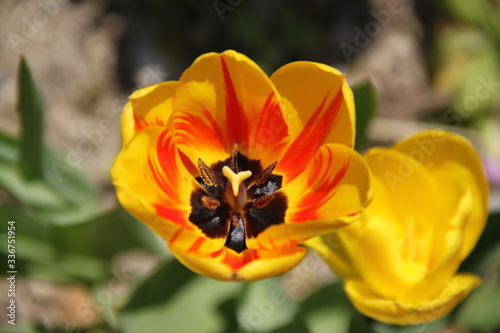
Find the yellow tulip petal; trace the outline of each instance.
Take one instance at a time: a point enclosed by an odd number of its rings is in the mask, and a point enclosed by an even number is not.
[[[352,279],[358,279],[359,275],[354,264],[351,261],[350,252],[346,245],[341,240],[339,237],[339,232],[333,232],[322,236],[313,238],[312,238],[304,242],[304,245],[318,253],[325,261],[339,278],[343,280]]]
[[[161,126],[167,128],[171,128],[172,116],[172,97],[178,85],[178,81],[168,81],[140,89],[134,92],[130,97],[122,113],[121,120],[121,125],[122,143],[124,147],[136,133],[142,129],[149,126]]]
[[[425,168],[405,155],[394,150],[382,148],[372,148],[365,154],[365,158],[374,178],[377,179],[377,188],[373,190],[375,199],[372,205],[380,215],[391,214],[396,218],[401,220],[412,218],[418,223],[424,223],[427,225],[434,225],[436,220],[440,219],[444,216],[433,216],[430,220],[428,211],[434,211],[438,214],[443,214],[440,208],[440,190],[436,181],[432,174],[428,172]],[[401,221],[403,229],[407,227],[405,222]],[[423,210],[422,204],[426,205]],[[412,206],[408,203],[414,203]]]
[[[365,163],[360,155],[351,149],[341,144],[328,144],[321,147],[307,169],[290,183],[285,185],[280,192],[286,194],[287,202],[287,207],[284,224],[279,224],[269,227],[254,239],[248,239],[248,246],[252,248],[275,249],[301,243],[309,238],[338,229],[354,221],[362,210],[369,200],[370,175]]]
[[[314,73],[321,78],[320,73],[324,74],[327,73],[325,82],[319,81],[324,85],[324,89],[319,89],[322,95],[320,100],[316,100],[307,95],[308,107],[306,111],[297,110],[298,119],[289,119],[289,122],[302,122],[301,116],[306,119],[302,126],[300,133],[294,135],[293,140],[278,164],[276,171],[284,175],[286,182],[290,182],[304,170],[314,156],[317,150],[325,143],[332,142],[345,144],[351,148],[353,137],[348,136],[353,133],[344,134],[334,130],[341,127],[343,132],[353,124],[346,124],[344,120],[349,118],[351,105],[348,98],[352,97],[352,92],[345,82],[343,75],[337,76],[333,75],[332,68],[330,72],[326,72],[329,68],[328,66],[301,62],[302,66],[290,66],[293,67],[315,69],[319,68],[324,69],[319,71],[306,70],[305,72],[309,74]],[[310,107],[316,102],[319,103],[314,110]],[[284,69],[283,72],[285,76],[289,71]],[[297,127],[296,125],[288,126],[293,129]],[[278,70],[277,78],[281,77]],[[308,93],[307,89],[301,94]],[[302,73],[308,78],[308,74]],[[351,140],[351,142],[345,142]]]
[[[442,130],[429,130],[418,134],[397,144],[394,148],[407,154],[426,167],[432,173],[436,174],[437,180],[441,183],[439,187],[446,188],[452,186],[450,183],[458,181],[466,186],[474,199],[473,210],[465,228],[465,244],[462,249],[462,259],[468,255],[475,245],[480,235],[484,228],[488,211],[488,204],[489,192],[487,180],[479,155],[469,141],[459,135],[450,133]]]
[[[431,321],[438,319],[444,316],[448,313],[469,294],[469,292],[480,284],[480,280],[477,276],[470,274],[458,274],[452,278],[435,298],[423,302],[415,303],[409,303],[394,299],[383,298],[372,292],[364,283],[354,280],[349,280],[345,282],[345,289],[349,298],[357,309],[364,314],[379,321],[391,324],[402,325],[413,325]]]
[[[444,286],[446,282],[458,269],[463,259],[461,251],[465,243],[466,234],[464,228],[464,223],[460,223],[452,224],[456,220],[466,221],[469,218],[472,207],[473,200],[469,193],[458,199],[459,205],[452,209],[455,214],[451,219],[452,223],[449,230],[441,234],[434,237],[433,251],[432,255],[434,260],[429,262],[428,271],[424,280],[423,280],[416,285],[405,295],[404,299],[419,300],[424,300],[435,297]]]
[[[253,281],[261,279],[279,275],[287,272],[296,266],[304,257],[307,251],[306,248],[298,246],[282,249],[279,251],[259,251],[261,258],[260,260],[254,260],[241,268],[238,274],[239,280],[246,281]]]
[[[377,178],[385,180],[386,188],[390,190],[384,200],[376,200],[370,212],[380,206],[390,210],[395,214],[395,224],[402,223],[403,219],[414,218],[413,228],[419,226],[417,230],[428,231],[432,233],[418,237],[427,243],[425,247],[428,258],[426,265],[429,269],[428,274],[438,269],[445,275],[441,278],[447,278],[452,275],[464,257],[458,251],[462,251],[464,246],[463,241],[467,231],[462,230],[474,209],[471,194],[462,178],[459,174],[454,174],[450,164],[442,164],[439,168],[435,165],[430,170],[427,164],[421,164],[413,156],[418,156],[403,150],[383,150],[375,149],[367,153],[367,161]],[[387,157],[383,155],[399,155],[397,165],[392,167],[388,167]],[[427,288],[426,292],[431,293],[440,286],[434,285],[435,289]],[[388,215],[392,212],[380,212],[380,216]],[[376,161],[375,156],[384,157],[384,159]],[[415,142],[428,144],[419,139]],[[424,251],[415,249],[419,254]],[[449,272],[444,274],[442,269]],[[428,165],[433,165],[430,160]],[[428,227],[423,227],[424,222]],[[402,188],[407,192],[401,192]],[[380,194],[381,190],[376,190]],[[414,196],[419,194],[419,198]]]
[[[437,262],[434,267],[426,267],[425,277],[412,286],[407,288],[407,293],[401,296],[400,299],[407,302],[423,302],[436,297],[448,282],[447,281],[455,274],[461,263],[460,252],[461,247],[463,244],[463,232],[458,229],[447,232],[447,247],[440,255]]]
[[[289,101],[296,111],[296,113],[290,112],[287,118],[290,122],[298,122],[304,126],[315,117],[314,122],[327,121],[328,111],[320,105],[329,105],[335,97],[337,92],[341,89],[343,98],[339,106],[338,116],[331,121],[332,130],[326,134],[326,143],[340,143],[352,147],[354,143],[355,129],[355,123],[354,100],[352,92],[346,83],[345,76],[338,70],[326,65],[312,62],[301,61],[288,64],[277,70],[270,78],[282,96]],[[294,139],[300,134],[299,130],[292,133]],[[317,110],[322,110],[326,113],[318,113]],[[296,115],[298,119],[290,118]]]
[[[276,251],[260,251],[248,249],[241,253],[237,253],[231,249],[225,248],[217,252],[211,254],[205,255],[196,254],[183,251],[171,246],[170,248],[175,257],[185,265],[196,273],[220,280],[227,281],[253,281],[282,274],[288,271],[297,265],[303,258],[307,250],[302,247],[296,246]]]
[[[431,321],[444,316],[480,283],[478,277],[468,274],[455,274],[465,255],[469,253],[484,227],[488,197],[486,182],[477,153],[465,139],[449,133],[442,133],[438,136],[433,131],[421,133],[398,144],[393,149],[373,148],[366,153],[365,158],[372,174],[373,199],[358,221],[331,234],[307,241],[306,245],[316,250],[340,276],[344,280],[347,294],[358,310],[371,317],[383,322],[404,325]]]
[[[286,219],[287,223],[296,224],[313,221],[329,220],[347,217],[359,214],[367,204],[370,198],[370,174],[366,164],[360,155],[352,149],[340,144],[327,144],[320,148],[306,170],[292,182],[285,185],[282,190],[288,196],[288,207]]]
[[[209,97],[204,93],[199,97],[195,90],[187,88],[185,94],[186,98],[176,98],[174,105],[176,114],[174,118],[191,115],[206,122],[207,126],[220,133],[226,146],[226,151],[230,153],[235,143],[238,143],[240,152],[248,158],[260,160],[262,164],[267,166],[280,158],[289,141],[288,129],[283,115],[281,97],[268,77],[255,63],[245,56],[229,49],[221,54],[209,53],[198,58],[181,76],[180,82],[184,84],[191,82],[203,83],[213,89]],[[187,146],[189,139],[181,145]],[[182,136],[185,131],[177,135]],[[194,108],[190,107],[197,104]]]
[[[190,198],[192,193],[198,186],[194,178],[184,167],[173,144],[173,137],[171,132],[157,126],[152,126],[144,129],[133,137],[120,153],[116,159],[111,172],[112,180],[117,192],[117,196],[122,206],[135,217],[143,222],[165,240],[185,250],[205,252],[212,252],[219,249],[223,246],[225,239],[207,239],[200,229],[188,220],[191,210]]]
[[[361,278],[365,279],[376,292],[387,297],[399,297],[407,293],[408,289],[423,280],[438,258],[433,257],[433,242],[449,228],[447,215],[441,212],[440,189],[430,173],[418,163],[413,163],[403,154],[392,150],[376,148],[369,151],[366,156],[367,163],[372,171],[374,199],[362,215],[360,220],[352,225],[341,230],[334,236],[343,250],[336,254],[334,248],[332,256],[340,256],[343,252],[345,257],[336,259],[340,261],[350,260]],[[445,244],[440,245],[445,251],[447,245],[451,256],[457,253],[460,247]],[[389,285],[386,281],[393,281]],[[345,253],[349,253],[346,259]]]
[[[209,82],[197,82],[193,81],[181,85],[176,92],[176,96],[174,104],[175,113],[173,123],[176,143],[179,148],[191,161],[195,166],[200,158],[209,166],[217,162],[222,161],[228,158],[230,151],[227,146],[225,139],[219,124],[215,120],[213,114],[208,110],[215,110],[215,100],[216,92],[214,86]]]

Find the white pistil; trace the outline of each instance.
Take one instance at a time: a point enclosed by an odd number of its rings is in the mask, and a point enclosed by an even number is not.
[[[224,176],[227,177],[232,186],[233,194],[236,196],[238,196],[240,184],[242,184],[245,179],[249,178],[252,174],[252,172],[248,170],[247,171],[243,171],[236,173],[228,167],[224,166],[222,170]]]
[[[248,170],[235,173],[232,169],[227,166],[223,166],[222,171],[223,175],[228,179],[228,183],[226,191],[228,196],[227,197],[228,202],[231,206],[234,211],[240,211],[246,203],[247,198],[246,187],[243,182],[252,175],[252,172]]]

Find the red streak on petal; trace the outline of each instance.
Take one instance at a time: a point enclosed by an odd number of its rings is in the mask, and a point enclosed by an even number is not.
[[[157,203],[152,205],[155,209],[157,214],[162,218],[183,228],[191,231],[194,229],[192,225],[189,225],[186,221],[186,217],[183,211],[163,205],[162,203]],[[172,242],[174,240],[169,240]]]
[[[188,251],[191,252],[197,252],[201,246],[205,241],[205,239],[200,237],[195,241]]]
[[[204,147],[209,147],[209,149],[225,150],[225,146],[223,143],[223,135],[218,125],[209,111],[204,107],[202,107],[202,117],[196,115],[192,113],[184,111],[178,111],[175,116],[176,120],[174,125],[176,133],[177,143],[185,145],[192,145]]]
[[[181,181],[176,159],[176,148],[172,141],[172,136],[167,137],[168,131],[164,131],[158,138],[156,149],[157,163],[150,157],[147,161],[151,176],[162,192],[164,199],[160,202],[154,204],[157,214],[163,218],[183,227],[189,230],[193,230],[193,226],[187,223],[185,213],[176,207],[184,204],[181,199],[178,193]]]
[[[148,125],[144,118],[140,117],[136,115],[132,116],[134,117],[135,128],[135,132],[138,132],[143,129],[143,128],[148,126]]]
[[[204,107],[203,106],[202,112],[204,117],[206,118],[209,123],[210,127],[213,131],[215,135],[219,140],[223,140],[223,136],[221,131],[217,123],[210,112]]]
[[[362,211],[357,211],[359,212],[355,212],[350,214],[345,215],[348,217],[351,217],[356,216],[360,214],[361,214]]]
[[[329,149],[327,158],[322,155],[319,156],[320,160],[315,162],[315,170],[311,170],[311,175],[315,178],[312,180],[318,179],[315,183],[320,185],[318,186],[314,186],[312,191],[310,191],[303,196],[298,207],[296,207],[296,211],[290,219],[296,223],[307,222],[321,218],[319,209],[325,204],[337,193],[336,188],[347,172],[349,165],[349,159],[345,162],[340,170],[339,170],[332,179],[329,171],[331,170],[334,157]]]
[[[175,233],[169,241],[170,244],[174,244],[180,235],[183,231],[183,229],[179,229],[179,230],[175,232]]]
[[[273,152],[273,156],[279,156],[279,153],[288,145],[288,141],[286,139],[288,136],[288,128],[284,118],[280,103],[277,101],[274,91],[267,98],[263,106],[262,111],[258,113],[258,118],[256,122],[256,133],[250,138],[254,147],[253,148],[270,150]]]
[[[150,173],[153,178],[153,179],[162,191],[165,194],[171,199],[175,201],[177,201],[177,195],[173,190],[165,176],[161,174],[161,172],[155,164],[150,158],[148,161],[148,166],[150,170]]]
[[[166,125],[163,120],[157,117],[155,117],[155,121],[154,124],[159,126],[166,127]]]
[[[178,202],[179,198],[175,190],[176,190],[175,181],[179,178],[175,155],[175,147],[171,141],[171,137],[165,138],[169,131],[163,131],[158,138],[156,149],[156,154],[158,161],[156,164],[151,157],[148,161],[148,166],[155,181],[161,189],[170,199]],[[166,175],[168,171],[169,176],[167,179]]]
[[[249,133],[248,122],[243,109],[238,100],[237,94],[225,60],[223,56],[220,57],[224,80],[226,96],[225,102],[226,106],[226,122],[228,138],[228,144],[231,148],[235,143],[244,143],[248,142]]]
[[[156,126],[154,125],[166,127],[165,123],[160,118],[156,117],[154,122],[149,122],[144,118],[134,114],[135,132],[138,132],[144,128],[150,126]]]
[[[260,259],[257,251],[250,249],[245,250],[241,253],[237,253],[231,250],[226,249],[224,258],[222,262],[230,267],[234,271],[238,270],[245,265],[254,260]]]
[[[182,151],[178,150],[179,155],[182,162],[191,175],[195,175],[199,172],[197,168],[193,163]]]
[[[329,95],[326,95],[322,102],[308,121],[303,130],[291,145],[277,166],[277,171],[286,175],[287,182],[291,181],[303,171],[314,156],[319,148],[325,141],[337,122],[340,109],[344,99],[341,87],[336,95],[325,108],[325,105]]]

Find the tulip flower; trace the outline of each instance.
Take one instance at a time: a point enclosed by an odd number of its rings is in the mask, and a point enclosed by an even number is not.
[[[203,54],[184,72],[178,81],[171,81],[140,89],[131,95],[121,117],[122,148],[112,168],[112,179],[121,205],[165,240],[174,256],[193,271],[220,280],[250,281],[283,273],[296,265],[305,254],[306,248],[299,245],[310,238],[333,231],[354,221],[367,203],[369,194],[369,171],[361,156],[353,150],[354,132],[354,105],[352,92],[346,83],[344,75],[329,66],[310,62],[295,62],[282,67],[269,78],[257,65],[245,56],[233,51]]]
[[[373,176],[373,200],[356,223],[334,233],[310,240],[308,245],[318,251],[343,281],[346,293],[356,308],[366,315],[382,322],[401,325],[414,324],[435,320],[447,314],[474,288],[480,284],[479,277],[466,273],[456,273],[460,264],[472,250],[484,228],[488,209],[488,187],[479,156],[470,143],[461,136],[438,130],[422,132],[397,144],[391,149],[373,148],[367,152],[365,158]]]

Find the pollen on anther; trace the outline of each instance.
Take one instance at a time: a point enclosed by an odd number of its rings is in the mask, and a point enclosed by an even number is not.
[[[208,196],[202,196],[201,200],[204,206],[207,208],[211,210],[215,210],[216,208],[220,206],[220,201],[215,198]]]

